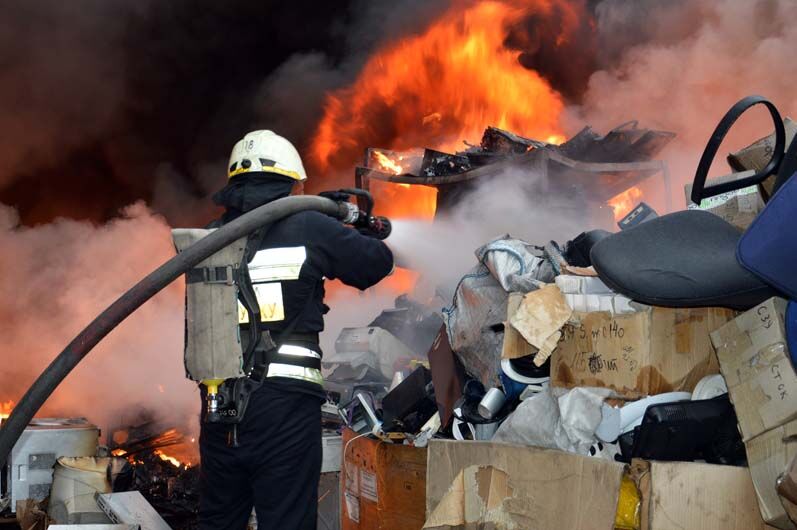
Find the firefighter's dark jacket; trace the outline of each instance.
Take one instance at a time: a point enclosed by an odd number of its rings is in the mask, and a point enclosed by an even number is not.
[[[326,215],[315,211],[305,211],[286,217],[271,226],[260,247],[264,249],[305,246],[307,256],[298,280],[283,282],[282,290],[286,319],[281,322],[265,324],[266,330],[279,331],[297,312],[304,311],[293,332],[300,333],[319,333],[324,329],[323,316],[325,312],[323,279],[337,279],[350,286],[363,290],[373,286],[389,274],[393,268],[393,257],[391,251],[382,241],[362,235],[357,231]],[[244,178],[237,177],[224,189],[214,196],[214,201],[227,209],[220,223],[226,223],[252,209],[282,197],[289,195],[293,183],[290,179],[273,177],[265,178],[247,174]],[[311,295],[314,300],[308,305],[308,299]]]

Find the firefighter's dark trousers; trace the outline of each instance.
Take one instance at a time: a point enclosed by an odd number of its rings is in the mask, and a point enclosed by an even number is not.
[[[238,426],[238,447],[231,447],[228,442],[231,426],[218,424],[203,424],[200,438],[201,470],[199,530],[245,530],[254,505],[259,530],[312,530],[316,529],[318,492],[322,456],[320,400],[317,396],[296,392],[289,392],[269,384],[267,379],[265,384],[252,395],[243,421]]]

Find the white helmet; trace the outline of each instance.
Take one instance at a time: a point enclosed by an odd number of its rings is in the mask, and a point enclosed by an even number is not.
[[[294,146],[286,139],[269,130],[258,130],[247,133],[242,140],[238,141],[232,149],[228,169],[228,177],[231,178],[240,174],[250,172],[263,172],[283,175],[299,181],[304,181],[307,177],[299,154]]]

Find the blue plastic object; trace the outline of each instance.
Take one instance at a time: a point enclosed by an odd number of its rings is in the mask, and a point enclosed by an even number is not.
[[[785,317],[786,321],[785,323],[787,344],[789,349],[792,365],[797,371],[797,302],[792,300],[788,303]]]
[[[794,228],[797,217],[797,179],[793,174],[769,201],[764,209],[756,218],[748,229],[742,236],[737,247],[737,259],[741,265],[770,285],[785,294],[792,300],[797,300],[797,237]]]
[[[523,390],[529,385],[515,381],[509,377],[502,371],[500,373],[500,379],[508,402],[512,401],[519,397]]]

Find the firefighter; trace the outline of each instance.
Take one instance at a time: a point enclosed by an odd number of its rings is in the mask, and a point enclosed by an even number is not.
[[[325,400],[320,369],[298,364],[268,363],[264,383],[251,396],[246,412],[235,433],[235,444],[230,441],[230,425],[203,422],[200,438],[201,467],[200,530],[245,529],[253,506],[261,529],[300,530],[316,528],[318,489],[322,455],[320,406]],[[364,290],[376,284],[393,270],[393,255],[382,241],[366,236],[319,212],[305,211],[287,217],[273,224],[257,246],[258,251],[248,266],[261,312],[261,327],[277,338],[295,318],[292,332],[277,345],[284,358],[320,359],[319,334],[324,329],[324,279],[338,279],[348,285]],[[212,198],[226,210],[216,226],[226,223],[255,208],[295,192],[307,178],[298,152],[288,140],[268,130],[257,130],[249,133],[233,147],[228,168],[229,183]],[[239,323],[246,327],[248,314],[240,309]]]

